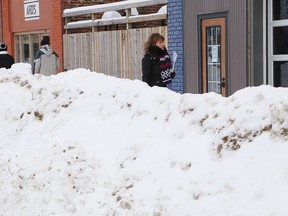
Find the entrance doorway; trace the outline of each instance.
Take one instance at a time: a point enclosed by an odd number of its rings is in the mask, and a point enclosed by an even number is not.
[[[36,32],[34,33],[29,33],[15,34],[14,38],[15,50],[15,62],[17,62],[30,63],[32,66],[34,60],[35,52],[39,49],[41,40],[45,37],[49,37],[49,33],[43,32]]]
[[[226,80],[226,17],[216,17],[218,18],[213,18],[201,19],[201,63],[202,65],[201,76],[202,93],[213,92],[226,96],[227,83]]]

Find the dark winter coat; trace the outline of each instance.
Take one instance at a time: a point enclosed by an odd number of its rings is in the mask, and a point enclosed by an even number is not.
[[[163,50],[156,46],[152,46],[145,55],[142,60],[142,80],[148,84],[149,86],[153,86],[166,87],[167,84],[171,82],[173,77],[171,77],[170,69],[172,68],[171,61],[170,57],[166,49]]]
[[[57,54],[51,49],[49,45],[44,45],[36,52],[34,61],[33,74],[38,73],[48,76],[54,74],[56,74],[56,70],[60,68],[59,58]]]
[[[14,63],[14,58],[10,55],[9,55],[7,51],[0,51],[0,68],[4,68],[3,67],[7,69],[11,68],[11,67]]]

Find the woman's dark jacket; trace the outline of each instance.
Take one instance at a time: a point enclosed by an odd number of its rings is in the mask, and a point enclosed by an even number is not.
[[[11,67],[14,63],[14,58],[10,55],[9,55],[7,51],[0,51],[0,68],[5,67],[7,69],[11,68]]]
[[[171,82],[173,77],[171,77],[170,69],[172,68],[171,61],[170,57],[166,49],[163,50],[156,46],[152,46],[144,56],[142,60],[142,80],[148,84],[149,86],[153,86],[166,87],[167,84]]]

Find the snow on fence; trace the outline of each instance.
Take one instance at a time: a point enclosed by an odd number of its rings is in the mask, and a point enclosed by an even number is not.
[[[67,20],[64,28],[67,32],[63,35],[64,47],[64,65],[65,69],[69,70],[77,68],[86,68],[94,71],[121,78],[137,79],[141,79],[142,74],[141,69],[141,60],[144,54],[143,47],[151,33],[158,32],[164,35],[165,38],[168,38],[167,31],[167,25],[163,26],[144,28],[139,28],[135,29],[131,28],[131,23],[155,20],[167,20],[167,9],[163,14],[163,7],[159,13],[140,15],[133,15],[132,10],[138,7],[143,7],[147,6],[165,4],[169,0],[129,0],[120,2],[114,3],[68,9],[64,10],[63,17]],[[97,13],[102,13],[126,9],[126,17],[114,17],[102,19],[93,19]],[[122,30],[104,31],[99,31],[97,27],[99,26],[123,24],[126,24],[126,29]],[[69,22],[68,17],[92,15],[92,19],[84,20],[76,22]],[[91,32],[79,33],[70,34],[68,30],[74,29],[87,28],[91,28]]]

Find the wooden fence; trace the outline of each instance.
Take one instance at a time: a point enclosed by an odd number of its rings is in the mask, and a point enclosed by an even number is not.
[[[67,34],[63,35],[64,49],[64,67],[68,70],[79,68],[85,68],[94,71],[121,78],[136,79],[141,79],[142,75],[141,67],[141,63],[144,53],[144,45],[151,33],[157,32],[163,35],[166,39],[166,44],[168,39],[167,30],[167,26],[160,26],[162,27],[157,27],[133,29],[109,31],[95,32],[71,34]]]

